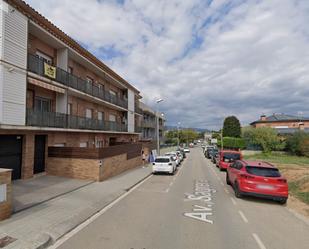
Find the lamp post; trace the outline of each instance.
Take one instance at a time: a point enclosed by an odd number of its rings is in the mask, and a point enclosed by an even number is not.
[[[160,114],[159,116],[158,104],[164,100],[160,98],[161,99],[157,99],[156,101],[157,105],[156,112],[156,130],[157,146],[157,154],[160,155],[160,143],[159,138],[160,140],[159,133],[159,118]]]
[[[177,131],[177,147],[179,148],[180,141],[179,132],[180,124],[182,123],[178,122]]]

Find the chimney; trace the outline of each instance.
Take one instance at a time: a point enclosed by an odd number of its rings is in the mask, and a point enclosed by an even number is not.
[[[304,130],[304,124],[305,123],[301,122],[299,124],[299,130]]]
[[[260,116],[260,120],[262,121],[266,121],[266,115],[264,114]]]

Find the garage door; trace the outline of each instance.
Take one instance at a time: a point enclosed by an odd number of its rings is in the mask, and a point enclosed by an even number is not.
[[[3,168],[8,168],[13,170],[12,174],[12,178],[13,180],[20,179],[21,177],[21,172],[22,150],[22,136],[16,136],[0,135],[0,167]]]

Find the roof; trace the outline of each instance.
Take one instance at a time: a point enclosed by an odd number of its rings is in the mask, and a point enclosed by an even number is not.
[[[106,65],[99,59],[90,52],[84,48],[76,41],[56,26],[46,18],[25,2],[22,0],[5,0],[7,3],[15,8],[31,20],[36,23],[52,35],[56,37],[77,52],[86,58],[97,66],[101,69],[110,74],[122,83],[128,87],[132,89],[139,94],[139,90],[137,89],[114,71]]]
[[[275,166],[270,163],[263,161],[256,161],[246,160],[242,160],[242,162],[243,162],[249,166],[258,167],[272,168],[276,168]]]
[[[284,122],[301,121],[309,121],[309,117],[304,117],[291,115],[281,114],[275,114],[268,116],[265,120],[261,120],[261,119],[255,121],[250,124],[252,125],[258,123],[278,122]]]

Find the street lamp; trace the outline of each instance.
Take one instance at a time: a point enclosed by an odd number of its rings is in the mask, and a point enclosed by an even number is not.
[[[159,111],[158,104],[164,100],[160,98],[161,99],[157,99],[156,101],[157,105],[156,112],[156,129],[157,145],[157,152],[159,156],[160,154],[160,143],[159,138],[160,140],[159,135]]]
[[[177,144],[178,146],[177,147],[179,148],[180,141],[179,132],[180,124],[182,123],[178,122],[177,131],[177,139],[178,137]]]

